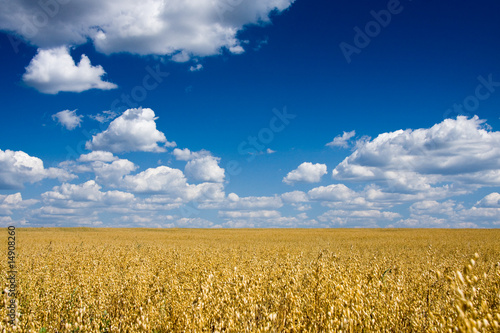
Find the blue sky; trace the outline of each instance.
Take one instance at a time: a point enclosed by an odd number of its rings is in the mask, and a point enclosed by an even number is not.
[[[500,227],[500,82],[498,2],[365,1],[268,0],[119,1],[48,0],[34,3],[1,1],[0,26],[0,94],[2,113],[0,125],[0,224],[21,226],[214,227],[476,227]]]

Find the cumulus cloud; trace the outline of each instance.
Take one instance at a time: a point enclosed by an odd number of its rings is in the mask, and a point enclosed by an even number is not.
[[[286,202],[295,203],[305,202],[309,201],[306,193],[301,191],[291,191],[293,192],[288,192],[281,194],[281,198]]]
[[[269,196],[257,197],[253,196],[245,197],[240,197],[232,192],[225,200],[222,200],[213,202],[209,202],[201,203],[197,208],[206,209],[219,209],[236,210],[243,209],[241,210],[260,209],[277,209],[282,207],[283,203],[280,197],[276,196]]]
[[[343,184],[333,184],[326,186],[322,186],[312,189],[308,193],[309,197],[313,200],[328,201],[347,201],[352,199],[356,196],[356,192],[352,190]]]
[[[172,168],[165,166],[160,166],[156,168],[150,168],[135,175],[129,175],[124,178],[124,185],[129,189],[135,192],[142,193],[155,193],[159,192],[176,194],[185,188],[187,184],[185,176],[181,170]]]
[[[21,193],[18,192],[14,194],[8,195],[0,195],[0,215],[11,215],[13,210],[17,210],[24,209],[38,202],[36,199],[23,200]]]
[[[500,208],[500,195],[498,192],[494,192],[487,195],[482,199],[476,203],[476,206],[481,207]]]
[[[52,120],[56,121],[69,130],[72,130],[76,128],[81,126],[82,119],[83,117],[82,115],[78,115],[76,114],[76,110],[71,111],[69,110],[64,110],[52,115]]]
[[[225,176],[224,169],[218,165],[220,159],[212,156],[206,156],[190,160],[186,165],[185,170],[185,174],[192,179],[197,181],[210,182],[223,182]]]
[[[189,218],[185,217],[186,218],[181,218],[176,221],[175,224],[176,227],[184,228],[188,227],[189,228],[210,228],[215,227],[214,223],[213,222],[203,218],[197,217],[193,218]]]
[[[134,195],[130,193],[119,191],[111,191],[103,192],[101,191],[102,187],[93,180],[91,180],[81,184],[72,184],[64,183],[60,186],[55,186],[52,191],[42,193],[42,198],[45,203],[49,203],[57,207],[57,206],[75,208],[89,207],[91,205],[115,205],[128,203],[134,199]]]
[[[354,181],[372,181],[387,185],[392,192],[405,194],[426,193],[435,194],[440,191],[442,197],[447,195],[462,194],[466,191],[486,186],[500,186],[500,132],[491,131],[484,121],[476,116],[470,119],[459,115],[456,119],[447,119],[429,128],[413,130],[409,129],[381,134],[374,139],[359,143],[356,150],[339,164],[332,172],[334,179]]]
[[[86,154],[82,154],[78,159],[79,162],[92,162],[96,161],[105,162],[112,162],[118,160],[118,157],[114,156],[111,152],[103,151],[93,151],[93,152]]]
[[[199,64],[195,65],[197,66],[191,66],[189,69],[189,71],[193,72],[202,70],[203,69],[203,65]]]
[[[500,206],[497,199],[498,193],[494,192],[486,196],[468,209],[463,203],[458,203],[452,200],[440,202],[435,200],[424,200],[413,203],[410,207],[410,214],[409,218],[399,220],[393,225],[389,225],[396,227],[430,227],[453,228],[476,228],[480,226],[485,227],[495,227],[500,219]]]
[[[444,202],[440,202],[433,200],[423,200],[425,201],[420,201],[413,203],[410,207],[410,211],[412,214],[423,215],[443,215],[443,214],[451,216],[455,213],[456,209],[463,209],[462,205],[457,207],[455,202],[451,200]]]
[[[132,162],[126,159],[118,159],[109,163],[101,161],[95,161],[91,163],[91,167],[96,176],[96,180],[99,182],[110,185],[114,187],[118,186],[122,180],[124,176],[129,174],[137,169],[137,166]]]
[[[185,167],[185,172],[186,176],[195,181],[210,182],[223,182],[225,177],[225,170],[219,166],[220,158],[212,156],[209,151],[203,150],[194,153],[187,148],[182,149],[176,148],[172,152],[176,159],[177,160],[188,161]]]
[[[393,220],[402,216],[398,213],[376,210],[354,210],[350,211],[344,210],[330,210],[317,217],[319,221],[328,223],[332,226],[355,226],[374,227],[378,227],[378,223],[384,221]]]
[[[164,134],[156,129],[156,119],[154,111],[148,108],[138,108],[136,109],[128,109],[120,116],[112,121],[106,130],[93,136],[91,140],[86,143],[86,149],[108,151],[116,153],[123,152],[139,151],[152,152],[163,152],[167,150],[164,147],[171,147],[176,143],[168,142]],[[158,143],[164,143],[163,147],[159,146]]]
[[[121,159],[115,156],[111,152],[103,151],[94,151],[87,154],[83,154],[75,161],[67,161],[60,163],[60,166],[75,173],[94,173],[96,177],[95,179],[100,183],[113,187],[119,186],[123,176],[130,174],[133,171],[137,169],[137,166],[132,162],[126,159]]]
[[[22,188],[25,183],[35,183],[47,178],[56,178],[61,181],[66,181],[75,178],[75,176],[62,169],[56,168],[44,168],[43,161],[36,157],[31,156],[22,151],[14,151],[8,150],[2,151],[0,148],[0,189],[17,189]]]
[[[224,198],[223,184],[217,183],[212,183],[188,184],[186,178],[181,170],[172,168],[165,166],[160,166],[156,168],[150,168],[144,171],[134,175],[128,175],[124,177],[120,184],[127,189],[137,193],[162,194],[164,199],[168,199],[169,202],[186,202],[196,200],[201,202],[206,201],[218,201]]]
[[[393,224],[389,224],[388,227],[395,228],[449,228],[454,226],[449,224],[447,219],[434,217],[432,216],[423,215],[400,220]],[[463,227],[477,227],[477,225],[473,226],[469,225]]]
[[[299,191],[291,191],[293,192],[289,192],[281,194],[281,197],[283,201],[289,204],[299,211],[304,211],[308,210],[312,208],[311,205],[305,203],[309,202],[309,198],[307,194],[305,192]]]
[[[26,68],[26,72],[23,76],[23,80],[27,85],[32,87],[43,93],[50,94],[56,94],[61,91],[70,92],[80,92],[91,89],[95,89],[108,90],[117,88],[116,84],[101,80],[106,73],[101,66],[92,66],[89,59],[86,55],[82,55],[78,64],[76,64],[71,56],[67,47],[59,47],[50,49],[39,49],[37,53]]]
[[[309,162],[304,162],[296,169],[288,173],[286,177],[283,178],[283,182],[290,185],[296,182],[306,182],[310,183],[319,182],[322,176],[327,173],[327,165],[318,163],[314,164]]]
[[[349,146],[349,140],[356,135],[354,130],[346,133],[344,130],[343,134],[336,137],[330,142],[326,144],[326,146],[331,147],[335,147],[348,148]]]
[[[193,152],[186,148],[182,149],[176,148],[172,152],[176,159],[177,160],[187,161],[207,156],[211,156],[211,154],[209,151],[203,150],[197,152]]]
[[[306,213],[301,213],[294,216],[281,216],[280,211],[270,210],[259,210],[255,211],[239,211],[219,212],[219,216],[227,221],[221,226],[232,228],[244,228],[267,227],[283,228],[284,227],[317,227],[319,226],[317,221],[313,219],[309,219]]]
[[[245,218],[249,219],[264,218],[276,218],[281,216],[280,212],[279,212],[275,210],[259,210],[255,211],[219,211],[219,217],[226,218]]]
[[[91,1],[73,0],[75,1],[53,2],[55,8],[39,2],[21,1],[4,6],[0,14],[0,29],[14,32],[37,46],[46,48],[64,45],[77,45],[86,43],[88,39],[92,40],[97,51],[107,54],[121,52],[128,52],[143,55],[147,54],[166,55],[187,59],[191,57],[206,56],[218,54],[224,48],[236,54],[244,51],[237,37],[238,31],[248,24],[264,24],[270,21],[269,16],[270,12],[280,12],[288,8],[294,0],[268,0],[246,1],[236,4],[224,0],[206,1],[202,0],[188,1],[173,1],[165,2],[161,0],[134,1],[128,0]],[[37,24],[43,19],[44,24]]]
[[[79,184],[75,184],[63,183],[62,185],[53,187],[51,191],[44,192],[41,196],[43,206],[37,209],[32,210],[29,215],[29,221],[35,225],[68,226],[98,226],[104,224],[100,219],[100,214],[117,212],[122,214],[126,214],[132,211],[128,208],[134,206],[137,200],[133,194],[121,191],[102,191],[102,187],[92,180]]]

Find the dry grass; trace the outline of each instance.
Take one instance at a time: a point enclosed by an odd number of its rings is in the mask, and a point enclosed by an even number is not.
[[[19,297],[17,331],[24,332],[351,332],[500,332],[500,230],[205,230],[79,229],[16,229]],[[10,331],[4,306],[0,311],[0,330]],[[7,257],[0,265],[5,276]],[[1,251],[6,254],[7,232]]]

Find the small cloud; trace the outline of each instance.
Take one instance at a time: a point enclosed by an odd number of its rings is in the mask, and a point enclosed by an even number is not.
[[[61,91],[70,92],[80,92],[92,89],[108,90],[117,88],[116,84],[102,80],[102,76],[106,74],[102,66],[92,66],[88,57],[84,53],[77,65],[72,58],[67,47],[59,47],[50,49],[38,49],[37,53],[26,68],[26,72],[23,76],[23,81],[29,86],[34,88],[43,93],[50,94],[56,94]]]
[[[236,46],[229,47],[229,51],[234,54],[241,54],[245,52],[245,51],[242,46],[238,45],[234,45]]]
[[[494,192],[489,194],[475,204],[479,207],[500,208],[500,194],[496,192]]]
[[[267,150],[255,151],[248,152],[249,155],[253,155],[257,156],[260,155],[271,154],[276,153],[276,151],[269,148],[265,149]]]
[[[208,182],[223,182],[225,175],[225,170],[219,166],[220,158],[215,157],[211,156],[205,156],[190,160],[187,164],[185,168],[185,174],[192,179],[199,181]]]
[[[240,198],[239,197],[236,193],[229,193],[227,197],[230,202],[235,202],[239,201]]]
[[[173,61],[182,63],[186,62],[190,60],[190,56],[188,52],[184,51],[182,51],[173,55],[172,58]]]
[[[148,108],[138,108],[136,109],[128,109],[123,114],[112,121],[106,130],[93,136],[91,140],[86,143],[86,149],[107,151],[116,153],[123,152],[139,151],[150,152],[163,152],[167,150],[164,147],[171,147],[176,145],[175,142],[169,142],[161,131],[157,130],[155,121],[157,118],[153,110]],[[159,146],[158,143],[163,143],[163,147]]]
[[[176,159],[176,160],[187,161],[207,156],[211,156],[211,152],[204,150],[203,149],[197,152],[193,152],[186,148],[182,149],[176,148],[172,152]]]
[[[89,115],[90,118],[99,122],[100,123],[104,123],[108,122],[112,120],[118,116],[118,113],[115,112],[110,110],[106,110],[101,113],[99,113],[95,115]]]
[[[332,142],[327,143],[326,146],[331,147],[337,147],[346,148],[350,147],[348,141],[355,135],[355,131],[346,132],[345,133],[345,130],[341,136],[340,135],[334,138]]]
[[[69,110],[64,110],[52,115],[52,120],[56,121],[62,125],[64,127],[69,130],[72,130],[76,128],[81,126],[82,119],[83,117],[82,115],[78,115],[76,114],[76,110],[71,111]]]
[[[327,173],[327,165],[318,163],[314,164],[309,162],[304,162],[296,169],[288,173],[286,177],[284,177],[282,181],[287,184],[291,185],[297,182],[306,182],[311,183],[318,182],[322,179],[320,178]]]
[[[118,160],[118,157],[114,156],[111,152],[103,151],[93,151],[93,152],[86,154],[81,155],[77,160],[79,162],[93,162],[97,161],[104,162],[112,162]]]
[[[276,153],[276,151],[269,148],[267,148],[266,152],[267,154],[271,154]]]
[[[189,69],[189,71],[193,72],[198,71],[199,71],[204,68],[203,67],[201,64],[197,64],[196,66],[191,66]]]

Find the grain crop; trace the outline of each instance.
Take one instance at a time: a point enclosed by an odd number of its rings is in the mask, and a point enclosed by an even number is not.
[[[192,229],[152,229],[18,228],[17,233],[17,309],[15,326],[9,325],[7,314],[7,258],[2,260],[3,306],[0,310],[0,332],[341,332],[500,332],[500,230],[374,229],[240,229],[214,230]],[[7,253],[7,238],[5,234],[1,253]]]

